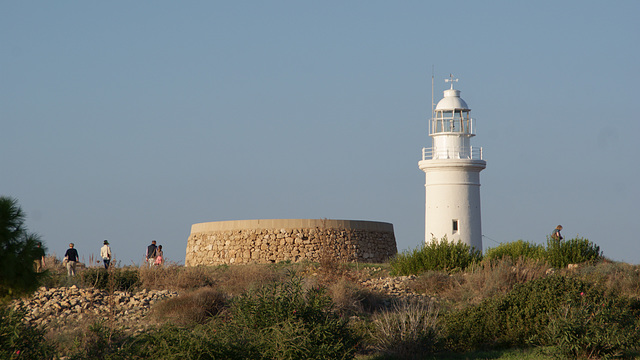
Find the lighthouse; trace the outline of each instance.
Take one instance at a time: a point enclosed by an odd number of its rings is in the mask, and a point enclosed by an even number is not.
[[[460,96],[460,91],[454,88],[453,83],[459,81],[451,76],[446,81],[451,83],[450,89],[444,90],[444,96],[437,104],[429,122],[429,135],[432,139],[432,147],[423,149],[419,167],[426,175],[425,187],[426,191],[425,210],[425,242],[438,241],[445,237],[450,241],[458,241],[482,251],[481,209],[480,196],[480,173],[486,166],[481,147],[472,147],[470,141],[475,135],[475,121],[470,116],[470,108]]]

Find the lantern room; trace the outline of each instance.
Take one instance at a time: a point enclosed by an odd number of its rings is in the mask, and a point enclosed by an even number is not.
[[[475,136],[474,121],[470,116],[470,110],[467,104],[460,96],[460,91],[453,88],[453,82],[458,80],[451,77],[447,82],[451,82],[451,88],[444,91],[444,97],[440,100],[436,106],[431,120],[429,123],[429,135],[432,139],[432,147],[423,149],[423,159],[482,159],[481,148],[473,148],[470,144],[470,138]]]
[[[474,136],[473,126],[473,121],[470,115],[470,110],[464,100],[460,98],[460,91],[455,89],[444,90],[444,97],[436,106],[431,123],[429,136],[434,136],[442,134],[448,134]]]

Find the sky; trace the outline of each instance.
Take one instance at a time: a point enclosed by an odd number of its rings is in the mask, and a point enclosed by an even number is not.
[[[417,248],[424,239],[424,174],[418,167],[422,148],[431,146],[427,123],[431,115],[432,75],[437,103],[447,86],[443,80],[452,73],[477,125],[472,145],[482,147],[487,167],[481,174],[483,250],[520,239],[541,245],[557,224],[563,224],[565,238],[584,237],[598,245],[608,259],[639,264],[640,190],[635,182],[640,176],[640,122],[638,105],[640,76],[640,2],[636,1],[247,1],[153,1],[3,1],[0,9],[0,196],[14,197],[25,212],[27,229],[40,235],[49,252],[61,256],[72,241],[85,261],[108,239],[120,265],[139,264],[151,239],[163,245],[167,260],[183,264],[192,223],[250,219],[341,219],[392,222],[399,251]]]

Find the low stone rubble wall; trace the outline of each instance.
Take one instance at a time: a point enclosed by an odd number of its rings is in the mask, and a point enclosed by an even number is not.
[[[326,259],[344,262],[383,262],[398,253],[392,224],[368,221],[296,219],[277,219],[275,220],[250,220],[214,222],[193,224],[188,241],[185,259],[185,266],[232,264],[261,263],[308,260],[317,262]]]
[[[144,290],[134,293],[116,291],[111,295],[105,291],[93,288],[83,289],[74,286],[69,287],[49,288],[42,287],[30,297],[13,301],[11,306],[15,309],[25,311],[24,320],[34,325],[53,326],[63,326],[98,318],[113,320],[116,324],[135,323],[145,316],[153,304],[163,299],[177,296],[178,292],[165,290]]]
[[[10,305],[13,309],[25,311],[24,321],[36,326],[55,330],[76,329],[82,324],[89,324],[101,320],[108,321],[117,326],[134,334],[142,332],[156,324],[147,317],[153,305],[162,300],[178,296],[178,292],[166,290],[141,290],[135,293],[116,291],[111,295],[105,291],[92,288],[81,289],[74,285],[70,287],[48,288],[42,287],[29,297],[15,300]],[[357,284],[368,290],[388,297],[382,302],[387,306],[392,306],[397,299],[429,299],[434,302],[438,299],[427,294],[419,294],[411,291],[410,283],[416,280],[416,275],[393,277],[377,277],[359,280]]]

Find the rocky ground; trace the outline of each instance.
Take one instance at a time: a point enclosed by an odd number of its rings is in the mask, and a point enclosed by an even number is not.
[[[70,287],[49,288],[41,287],[31,297],[15,300],[12,304],[13,308],[25,311],[25,321],[35,325],[43,326],[50,329],[72,329],[83,323],[99,320],[109,321],[127,330],[134,332],[141,332],[151,323],[144,320],[156,302],[173,297],[178,296],[178,291],[160,290],[142,290],[134,293],[128,292],[116,291],[110,294],[106,291],[90,288],[79,288],[74,285]],[[413,293],[407,286],[416,276],[401,276],[399,277],[379,277],[359,281],[361,286],[372,291],[392,297],[421,297],[425,295]]]
[[[42,286],[31,297],[17,300],[12,303],[12,308],[25,311],[25,321],[37,325],[41,325],[48,328],[73,328],[82,322],[97,320],[109,321],[135,332],[143,330],[145,325],[140,321],[146,316],[154,303],[167,298],[177,296],[178,292],[165,290],[158,291],[154,290],[149,291],[144,290],[134,293],[116,291],[112,294],[93,288],[82,289],[74,286],[48,289]]]
[[[392,296],[401,296],[410,294],[414,294],[407,286],[408,283],[416,278],[415,274],[410,276],[388,277],[379,277],[360,281],[360,284],[365,288]]]

